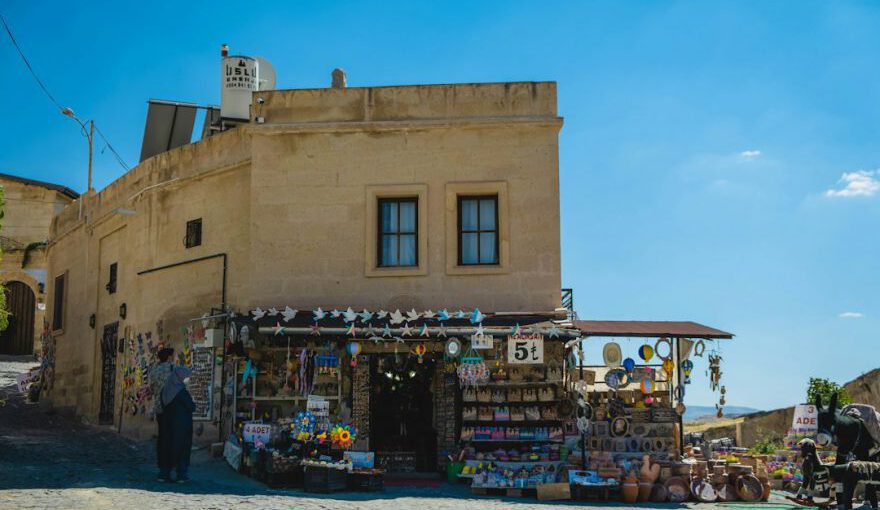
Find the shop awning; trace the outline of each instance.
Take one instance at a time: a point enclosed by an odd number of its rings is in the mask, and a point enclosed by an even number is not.
[[[734,335],[730,333],[713,328],[690,321],[614,321],[578,320],[573,322],[574,327],[580,330],[583,336],[618,337],[676,337],[714,339],[732,339]]]

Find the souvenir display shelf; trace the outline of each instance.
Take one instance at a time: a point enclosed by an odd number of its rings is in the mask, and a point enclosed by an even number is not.
[[[236,418],[236,422],[244,420],[256,420],[260,415],[257,410],[271,405],[290,407],[285,414],[290,414],[291,409],[304,409],[309,396],[294,393],[288,394],[279,393],[272,395],[258,394],[263,388],[261,379],[268,377],[271,373],[261,367],[269,362],[265,361],[257,361],[259,367],[255,377],[250,377],[247,384],[248,393],[239,393],[240,387],[239,381],[241,376],[240,365],[241,360],[235,366],[233,377],[236,382],[233,386],[234,390],[233,397]],[[312,396],[320,397],[330,402],[331,409],[330,414],[335,414],[334,409],[338,409],[338,405],[342,398],[342,375],[343,369],[340,363],[335,370],[335,375],[323,374],[315,374],[315,385],[335,386],[336,391],[325,394],[313,393]],[[281,355],[286,362],[287,347],[271,347],[260,350],[272,356]]]

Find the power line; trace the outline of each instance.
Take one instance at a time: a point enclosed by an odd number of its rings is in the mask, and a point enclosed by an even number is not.
[[[41,89],[58,110],[63,113],[65,109],[55,98],[48,89],[39,77],[31,65],[29,61],[18,44],[9,26],[4,17],[0,13],[0,19],[9,38],[30,73]],[[114,156],[116,160],[126,171],[129,167],[95,123],[95,128],[101,138]]]
[[[32,76],[46,95],[59,110],[59,111],[64,109],[49,91],[36,73],[25,55],[19,46],[11,30],[4,17],[0,13],[0,21],[2,21],[5,30],[18,53]]]

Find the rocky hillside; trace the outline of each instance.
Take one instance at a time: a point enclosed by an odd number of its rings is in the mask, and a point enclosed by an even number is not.
[[[725,437],[736,438],[738,443],[742,446],[751,446],[758,440],[764,438],[772,438],[781,439],[786,433],[791,424],[794,412],[794,407],[773,410],[747,414],[736,418],[720,421],[716,424],[712,423],[686,424],[685,431],[702,431],[710,439]],[[846,390],[855,402],[868,404],[880,409],[880,367],[867,373],[843,385]]]

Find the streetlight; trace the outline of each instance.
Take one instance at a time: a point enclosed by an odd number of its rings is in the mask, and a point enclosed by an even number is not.
[[[72,109],[65,107],[60,111],[63,115],[72,119],[79,124],[85,136],[87,137],[89,146],[88,165],[88,182],[87,193],[93,190],[92,183],[92,171],[93,149],[94,120],[88,120],[89,127],[87,131],[85,125],[81,120],[77,118]]]

